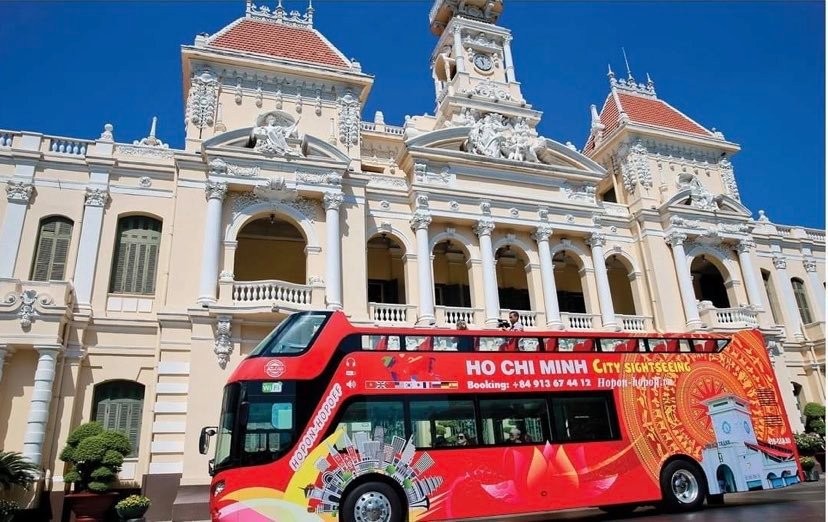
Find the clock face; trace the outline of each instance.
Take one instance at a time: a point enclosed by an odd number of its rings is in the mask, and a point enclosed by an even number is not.
[[[491,57],[485,54],[476,54],[473,60],[475,67],[483,71],[487,71],[491,70],[492,66],[492,61]]]
[[[722,430],[725,434],[729,434],[731,431],[731,426],[729,422],[725,421],[722,424]]]

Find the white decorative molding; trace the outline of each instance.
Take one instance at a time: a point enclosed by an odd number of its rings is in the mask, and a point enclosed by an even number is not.
[[[95,207],[101,207],[105,206],[108,201],[109,197],[109,192],[105,189],[99,188],[95,188],[87,187],[85,197],[85,205]]]
[[[21,307],[17,314],[22,328],[25,330],[30,328],[34,319],[38,314],[34,307],[37,300],[37,294],[36,290],[31,289],[21,292],[20,297]]]
[[[666,242],[672,246],[683,245],[687,239],[687,235],[683,233],[677,232],[669,232],[665,237]]]
[[[187,101],[185,125],[191,123],[200,129],[210,126],[214,123],[214,114],[216,110],[218,87],[218,78],[211,70],[205,69],[199,74],[193,76]]]
[[[168,145],[164,143],[156,137],[157,117],[153,116],[150,131],[148,136],[139,140],[134,140],[133,145],[137,146],[159,148],[168,148]]]
[[[690,190],[691,206],[704,210],[717,210],[718,206],[716,202],[716,198],[710,191],[706,189],[695,174],[683,170],[677,177],[677,187],[681,190]]]
[[[489,113],[472,125],[466,142],[463,147],[465,151],[489,157],[519,161],[549,163],[545,138],[539,136],[528,124],[525,118],[521,117],[509,119],[498,113]]]
[[[7,200],[11,202],[28,204],[33,193],[34,186],[31,182],[27,182],[11,180],[7,182],[6,190],[7,194]]]
[[[217,318],[215,343],[214,352],[216,355],[219,366],[223,369],[225,368],[233,351],[233,344],[231,338],[231,326],[232,316],[222,315]]]
[[[807,257],[803,259],[803,265],[806,272],[810,272],[814,273],[817,272],[817,261],[813,258]]]
[[[338,186],[342,185],[343,175],[335,171],[330,172],[325,174],[297,172],[296,177],[297,181],[310,184],[319,185],[325,185]]]
[[[114,142],[113,130],[114,128],[112,124],[108,123],[104,125],[104,129],[99,138],[98,137],[98,141],[110,142]]]
[[[205,184],[205,195],[207,200],[214,199],[224,200],[227,192],[227,184],[224,182],[214,182],[208,180]]]
[[[491,234],[495,228],[495,224],[493,220],[489,218],[485,218],[478,221],[473,228],[474,233],[479,236],[491,235]]]
[[[297,147],[291,147],[287,140],[298,137],[296,133],[299,121],[295,119],[286,112],[275,110],[259,115],[256,120],[256,125],[253,129],[251,135],[254,142],[254,150],[269,156],[283,157],[290,156],[302,156],[301,150]]]
[[[500,84],[489,79],[486,79],[469,88],[461,89],[458,92],[469,97],[476,96],[499,101],[509,101],[513,99],[511,93]]]
[[[340,192],[326,192],[323,197],[323,205],[326,210],[338,210],[341,205],[344,201],[344,195]]]
[[[308,277],[308,285],[314,287],[324,287],[325,283],[324,279],[320,276],[316,275],[312,275]]]
[[[138,183],[140,187],[146,188],[150,188],[152,185],[152,180],[149,176],[144,176],[140,178]]]
[[[406,189],[408,185],[405,178],[384,175],[372,174],[369,179],[368,186],[373,187],[401,188]]]
[[[390,207],[391,206],[389,201],[385,200],[383,200],[379,202],[382,209],[388,210]]]
[[[235,280],[234,277],[234,273],[229,271],[224,270],[226,271],[221,271],[219,275],[219,281],[222,282],[232,282]]]
[[[633,193],[636,185],[640,185],[645,188],[651,188],[653,183],[648,161],[647,148],[640,139],[636,139],[629,147],[626,151],[626,157],[619,159],[624,187],[628,192]],[[623,155],[623,147],[621,153]]]
[[[565,195],[566,199],[576,201],[581,201],[592,204],[595,204],[596,188],[594,185],[589,185],[587,184],[578,186],[568,183],[564,183],[561,188],[561,192]]]
[[[430,224],[432,220],[431,214],[427,210],[421,209],[417,209],[414,213],[410,219],[409,223],[411,228],[415,230],[423,229],[427,229]]]
[[[304,16],[295,10],[289,12],[283,8],[280,0],[275,8],[271,10],[268,6],[259,6],[248,0],[246,7],[246,17],[249,18],[270,21],[292,26],[310,28],[313,24],[313,17],[314,9],[310,2]]]
[[[775,255],[772,259],[773,264],[776,269],[781,270],[786,269],[787,265],[787,259],[783,256],[779,255]]]
[[[459,210],[460,206],[460,205],[457,201],[453,200],[448,203],[449,207],[452,211],[456,211]]]
[[[339,141],[349,147],[359,143],[360,127],[360,106],[359,101],[349,89],[338,101],[339,127]]]
[[[414,163],[414,181],[420,183],[447,186],[451,185],[455,181],[456,177],[453,173],[450,172],[450,168],[448,167],[443,168],[440,173],[431,172],[427,170],[427,165],[423,163]]]
[[[168,148],[153,147],[149,147],[138,145],[131,145],[117,144],[114,149],[115,154],[120,154],[125,156],[144,157],[163,159],[174,158],[175,151]]]
[[[723,157],[719,160],[718,164],[722,178],[722,180],[726,190],[726,194],[732,197],[738,201],[740,201],[740,193],[736,182],[732,164],[727,157]]]
[[[517,218],[519,215],[519,211],[517,208],[513,207],[509,209],[509,212],[510,216]]]
[[[223,158],[215,158],[209,162],[210,175],[221,176],[248,177],[259,177],[261,172],[260,165],[251,165],[249,166],[226,162]]]

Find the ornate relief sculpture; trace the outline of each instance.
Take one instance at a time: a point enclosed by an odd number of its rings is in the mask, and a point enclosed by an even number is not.
[[[677,184],[678,188],[682,190],[686,189],[690,189],[691,193],[691,205],[704,210],[717,210],[718,208],[714,195],[704,187],[695,175],[688,172],[683,172],[678,175]]]
[[[217,100],[218,80],[215,74],[208,70],[205,70],[192,78],[190,91],[187,102],[185,125],[190,122],[200,129],[213,124]]]
[[[536,132],[529,126],[525,118],[519,118],[514,122],[507,120],[503,115],[496,113],[490,113],[473,123],[465,148],[469,152],[495,158],[499,158],[523,161],[549,163],[543,159],[543,153],[546,149],[546,143],[544,138],[537,136]]]
[[[347,146],[355,145],[359,143],[360,117],[360,107],[359,100],[349,91],[338,100],[339,108],[339,140]]]
[[[299,154],[287,142],[287,138],[296,137],[296,130],[298,126],[299,120],[294,121],[292,117],[286,113],[279,111],[272,111],[257,117],[256,126],[253,130],[251,138],[254,143],[254,149],[265,154],[283,157],[289,154]]]

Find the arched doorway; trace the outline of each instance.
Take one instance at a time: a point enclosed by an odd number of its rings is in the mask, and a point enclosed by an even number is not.
[[[525,252],[510,245],[505,245],[497,250],[495,254],[499,303],[502,310],[531,310],[531,305],[525,266],[529,263]]]
[[[559,307],[560,311],[566,313],[578,313],[583,314],[587,313],[581,270],[582,265],[576,254],[570,251],[563,250],[554,254],[553,258],[555,282]]]
[[[234,277],[236,281],[259,281],[274,280],[303,285],[307,283],[306,267],[305,238],[294,224],[281,218],[274,213],[247,223],[238,233],[234,265]]]
[[[715,308],[729,308],[731,305],[723,274],[723,267],[717,266],[718,260],[715,262],[707,256],[701,255],[693,259],[690,268],[696,300],[701,301],[708,301],[712,303]]]
[[[611,255],[606,261],[606,266],[614,312],[621,315],[637,315],[636,306],[630,277],[633,271],[627,260],[621,256],[615,255]]]
[[[370,238],[366,245],[367,267],[367,291],[370,313],[374,320],[383,323],[405,323],[409,320],[407,307],[403,306],[406,302],[404,251],[400,241],[386,232],[383,232]]]
[[[726,493],[732,493],[737,491],[735,478],[731,469],[725,463],[717,467],[716,476],[721,492]]]
[[[445,240],[436,244],[432,252],[433,258],[434,289],[435,293],[435,305],[441,306],[470,308],[472,306],[469,279],[468,255],[462,245],[456,241]]]

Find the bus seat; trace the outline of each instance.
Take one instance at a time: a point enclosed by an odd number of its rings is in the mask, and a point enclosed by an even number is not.
[[[500,345],[499,351],[514,352],[518,351],[518,338],[506,338]]]
[[[576,352],[593,352],[593,339],[583,339],[575,344],[573,351]]]
[[[549,352],[553,352],[557,351],[557,338],[543,338],[543,350]]]
[[[387,351],[388,349],[388,337],[386,336],[380,336],[379,340],[377,342],[374,347],[374,350],[379,351]]]
[[[673,353],[678,352],[678,339],[659,339],[655,340],[650,340],[650,348],[652,352],[657,353],[665,353],[669,352]]]
[[[702,340],[694,339],[693,342],[694,347],[694,351],[704,353],[712,353],[716,351],[716,344],[714,340]]]

